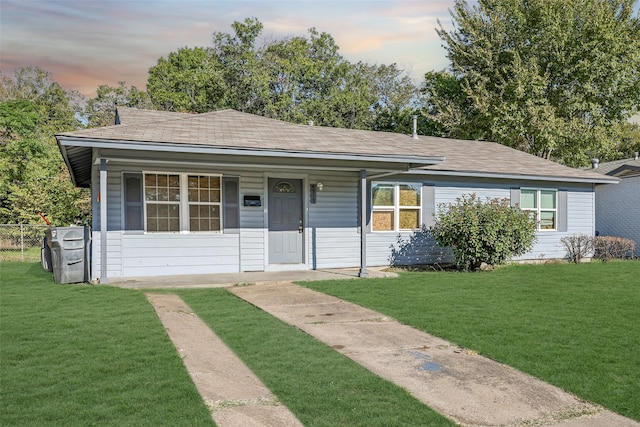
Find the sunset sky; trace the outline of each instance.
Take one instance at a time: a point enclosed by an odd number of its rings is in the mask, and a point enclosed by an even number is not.
[[[31,65],[38,66],[52,73],[54,79],[67,89],[77,90],[88,97],[95,96],[95,89],[102,84],[116,85],[120,80],[144,90],[149,68],[156,64],[158,59],[182,47],[210,46],[212,33],[218,31],[232,33],[231,23],[255,16],[264,26],[262,41],[297,35],[306,35],[309,28],[313,27],[334,37],[343,55],[349,60],[383,64],[396,63],[419,81],[426,71],[444,69],[448,63],[436,31],[438,19],[448,29],[451,24],[449,11],[454,1],[418,0],[323,0],[317,1],[289,0],[285,1],[249,0],[220,1],[211,0],[166,1],[159,0],[0,0],[0,69],[4,75],[12,75],[15,69]]]

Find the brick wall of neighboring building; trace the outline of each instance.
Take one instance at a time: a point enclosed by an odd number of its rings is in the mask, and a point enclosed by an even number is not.
[[[606,235],[631,239],[636,242],[636,248],[635,255],[640,257],[640,176],[621,179],[620,183],[616,185],[601,185],[596,187],[596,231],[602,236]]]

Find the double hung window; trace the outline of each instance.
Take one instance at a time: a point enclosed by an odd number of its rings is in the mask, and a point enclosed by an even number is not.
[[[421,191],[422,185],[417,183],[396,183],[372,182],[372,227],[373,231],[396,231],[414,230],[419,228],[421,223]]]
[[[188,183],[189,230],[193,232],[198,231],[220,231],[221,227],[221,184],[219,176],[197,176],[189,175],[187,179]]]
[[[149,172],[143,173],[123,173],[124,211],[124,230],[143,230],[149,232],[216,232],[237,230],[239,226],[239,181],[237,177],[223,177],[219,175],[176,173],[159,173]]]
[[[520,198],[520,208],[527,211],[536,219],[538,229],[552,231],[558,228],[557,190],[543,189],[521,189]]]
[[[171,174],[145,174],[144,179],[144,189],[146,209],[146,230],[154,232],[175,232],[180,231],[180,176]]]

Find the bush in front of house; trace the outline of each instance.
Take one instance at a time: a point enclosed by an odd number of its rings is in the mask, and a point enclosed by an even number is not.
[[[594,257],[603,261],[604,262],[614,259],[622,259],[626,258],[628,254],[632,254],[636,246],[636,242],[630,239],[608,236],[599,236],[594,238]]]
[[[434,238],[441,247],[452,247],[456,265],[465,270],[479,270],[483,264],[491,266],[502,264],[513,257],[521,255],[531,250],[536,239],[536,221],[528,213],[515,206],[511,206],[508,199],[487,199],[483,201],[474,193],[456,198],[456,203],[439,205],[435,218],[435,224],[431,229]]]
[[[594,245],[594,238],[591,236],[583,234],[579,234],[577,235],[571,235],[561,238],[561,241],[567,251],[569,260],[574,263],[580,263],[584,257],[586,258],[593,253]]]

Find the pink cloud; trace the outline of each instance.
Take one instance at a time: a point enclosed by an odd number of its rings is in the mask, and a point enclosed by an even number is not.
[[[437,18],[446,19],[453,1],[382,0],[378,1],[188,1],[174,2],[155,0],[113,1],[79,0],[54,1],[48,0],[2,0],[0,19],[1,60],[0,67],[5,75],[27,65],[36,65],[51,72],[59,83],[70,89],[78,90],[86,96],[94,96],[96,88],[101,84],[115,85],[120,80],[141,88],[145,87],[148,70],[159,58],[185,46],[210,46],[213,31],[231,32],[231,22],[255,16],[264,24],[263,38],[267,40],[294,35],[307,35],[307,28],[314,27],[333,36],[344,55],[353,61],[359,60],[405,64],[420,77],[425,59],[444,58],[444,53],[437,42],[434,27]]]

